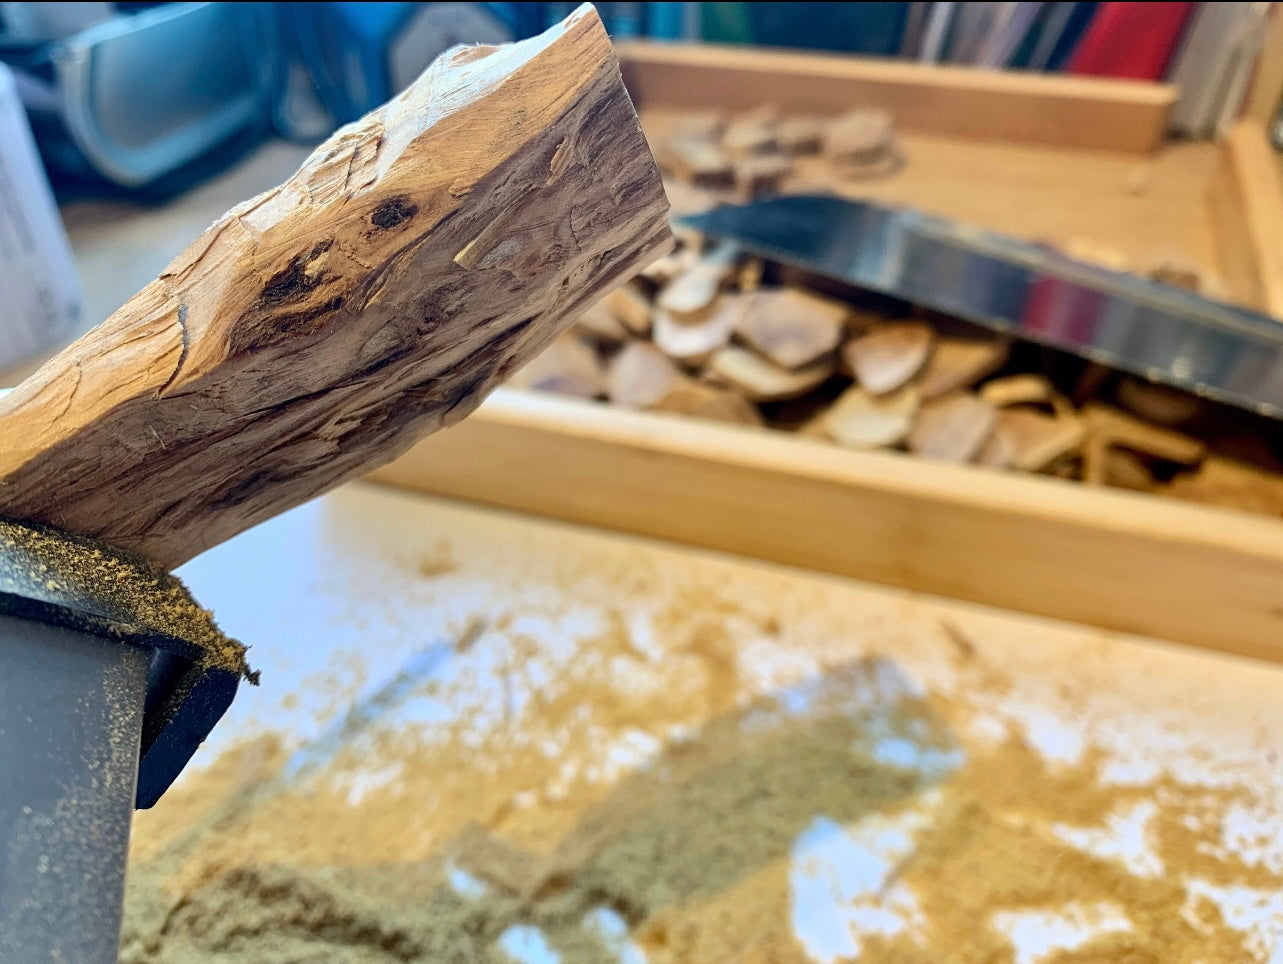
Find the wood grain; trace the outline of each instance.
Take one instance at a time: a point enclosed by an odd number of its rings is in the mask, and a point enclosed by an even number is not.
[[[848,451],[826,443],[769,431],[708,424],[678,416],[623,411],[591,403],[500,390],[470,420],[421,444],[371,477],[393,485],[746,555],[787,564],[1266,659],[1283,660],[1283,522],[1237,512],[1180,504],[1140,494],[1095,490],[1073,483],[969,467],[929,464],[905,455]],[[512,472],[512,466],[535,466],[540,472]]]
[[[504,378],[546,345],[577,313],[670,246],[666,199],[603,27],[587,4],[542,36],[511,46],[458,48],[440,57],[411,88],[369,116],[336,132],[284,184],[228,212],[128,303],[0,401],[0,516],[49,524],[135,551],[171,568],[222,540],[396,456],[422,435],[463,419]]]
[[[740,112],[772,104],[789,112],[842,113],[854,107],[890,109],[898,129],[1071,148],[1091,148],[1138,153],[1155,150],[1165,137],[1167,115],[1178,94],[1174,86],[1136,81],[983,70],[967,67],[918,64],[813,52],[789,52],[714,46],[632,42],[619,46],[630,91],[643,108],[662,104]]]

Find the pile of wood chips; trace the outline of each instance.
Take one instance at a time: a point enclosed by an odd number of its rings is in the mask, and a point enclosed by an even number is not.
[[[609,401],[621,406],[788,430],[855,449],[901,449],[932,460],[1034,472],[1283,516],[1283,435],[1274,423],[1035,346],[1016,344],[952,319],[885,302],[866,303],[860,292],[823,293],[819,283],[678,228],[680,247],[592,307],[547,351],[512,380],[521,387]],[[677,209],[776,191],[800,157],[827,161],[836,179],[887,173],[900,163],[889,114],[865,109],[836,118],[783,118],[765,108],[726,121],[718,114],[692,114],[666,124],[663,139],[650,135]]]

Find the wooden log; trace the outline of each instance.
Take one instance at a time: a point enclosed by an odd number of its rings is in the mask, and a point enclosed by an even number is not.
[[[460,420],[607,290],[668,249],[671,241],[662,186],[602,24],[587,4],[539,37],[510,46],[457,48],[444,54],[403,94],[358,122],[336,131],[285,184],[229,211],[129,302],[0,401],[0,517],[48,524],[134,551],[170,568],[231,536],[395,457],[424,435]]]

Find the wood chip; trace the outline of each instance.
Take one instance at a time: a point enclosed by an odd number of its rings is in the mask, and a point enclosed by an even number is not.
[[[888,152],[893,142],[893,121],[890,112],[874,109],[859,109],[847,113],[828,122],[825,127],[822,145],[822,154],[832,160],[866,162],[878,159]]]
[[[1009,352],[1009,343],[999,339],[968,339],[948,337],[936,337],[934,348],[917,383],[919,393],[925,402],[964,387],[969,387],[999,368],[1006,362]]]
[[[816,388],[835,372],[836,365],[831,356],[804,367],[792,370],[777,365],[753,351],[736,345],[731,345],[718,351],[708,364],[711,373],[739,391],[750,400],[761,402],[784,400],[798,397]]]
[[[1131,259],[1121,250],[1111,245],[1084,238],[1071,238],[1060,247],[1063,254],[1074,260],[1118,272],[1127,272],[1131,270]]]
[[[1195,465],[1206,456],[1206,447],[1203,442],[1173,430],[1155,426],[1111,407],[1093,402],[1084,407],[1082,414],[1092,435],[1103,440],[1110,446],[1122,446],[1159,459],[1186,465]]]
[[[866,333],[887,323],[888,319],[884,313],[856,306],[851,306],[847,319],[847,328],[849,333],[856,335]]]
[[[686,266],[682,262],[679,252],[670,252],[652,263],[638,273],[638,276],[657,285],[662,285],[684,270]]]
[[[779,114],[771,105],[765,105],[754,110],[740,115],[729,122],[721,135],[721,144],[725,151],[734,154],[760,153],[773,149],[776,144],[775,128]]]
[[[754,256],[747,256],[737,272],[737,284],[740,291],[746,293],[754,292],[760,287],[764,269],[764,263],[762,259]]]
[[[707,365],[693,376],[699,383],[721,388],[731,388],[733,387],[729,381],[714,371]]]
[[[1053,388],[1049,402],[1054,413],[1062,417],[1072,416],[1077,417],[1077,411],[1068,399]]]
[[[1051,404],[1055,394],[1053,387],[1048,379],[1043,376],[1035,374],[1020,374],[992,380],[980,387],[979,392],[981,398],[998,408],[1024,404]]]
[[[861,449],[871,449],[891,447],[905,441],[919,408],[919,398],[915,388],[908,386],[887,394],[874,395],[857,384],[846,390],[816,421],[819,430],[826,437],[846,447]]]
[[[1083,482],[1091,486],[1100,486],[1105,484],[1107,458],[1110,451],[1108,441],[1103,434],[1089,430],[1084,446],[1083,473]]]
[[[1107,450],[1104,460],[1104,482],[1109,485],[1139,491],[1153,491],[1156,486],[1155,480],[1147,465],[1139,456],[1125,449],[1118,448]]]
[[[774,287],[759,290],[753,294],[739,320],[738,333],[750,345],[778,365],[791,370],[810,365],[835,350],[843,337],[848,309],[844,303],[794,287]]]
[[[1057,478],[1075,480],[1079,478],[1080,468],[1078,462],[1073,459],[1063,459],[1054,463],[1045,470],[1045,474]]]
[[[976,457],[994,428],[997,412],[991,405],[972,393],[955,392],[924,403],[909,434],[909,448],[925,458],[937,461],[961,463],[969,462]]]
[[[707,308],[717,296],[723,284],[733,276],[739,252],[734,245],[724,244],[709,250],[695,264],[664,286],[656,297],[656,305],[663,310],[685,315],[700,312]]]
[[[703,312],[685,316],[659,309],[654,312],[653,340],[656,346],[670,358],[682,364],[693,365],[703,364],[719,349],[727,345],[748,305],[749,295],[723,294]]]
[[[814,154],[820,151],[827,119],[822,117],[791,117],[780,120],[775,127],[776,145],[780,151],[795,156]]]
[[[1128,410],[1145,419],[1169,427],[1181,424],[1194,417],[1203,407],[1202,400],[1190,393],[1174,388],[1149,382],[1138,378],[1127,377],[1120,382],[1117,389],[1117,400]]]
[[[1277,475],[1246,463],[1213,455],[1208,457],[1196,471],[1178,474],[1162,491],[1168,495],[1192,501],[1214,504],[1276,516],[1283,516],[1283,478]]]
[[[662,286],[693,267],[701,258],[701,249],[698,245],[686,244],[654,261],[639,273],[640,276],[658,287]]]
[[[713,141],[719,138],[725,128],[726,120],[724,113],[720,111],[700,111],[684,112],[672,121],[671,131],[673,136],[681,138]]]
[[[923,369],[931,353],[934,341],[934,331],[929,325],[919,322],[904,322],[884,325],[851,340],[843,348],[843,356],[859,384],[873,394],[881,394],[892,391],[904,385]]]
[[[836,178],[846,181],[883,178],[898,172],[903,165],[903,158],[893,150],[888,150],[880,154],[866,158],[832,162],[832,172]]]
[[[1015,439],[1009,434],[1000,432],[995,429],[985,441],[976,455],[974,460],[976,464],[990,467],[1006,469],[1014,468],[1017,456],[1015,445]]]
[[[582,339],[572,334],[563,334],[557,338],[542,352],[512,376],[509,382],[512,386],[588,398],[597,398],[605,394],[605,375],[604,368],[595,350]]]
[[[700,139],[686,137],[669,139],[663,152],[674,173],[680,178],[700,187],[730,187],[733,183],[733,169],[731,156],[718,144]]]
[[[643,294],[630,284],[625,284],[609,292],[602,301],[604,307],[618,322],[635,335],[644,336],[649,335],[651,328],[651,306],[649,301]]]
[[[976,458],[981,464],[996,465],[1033,472],[1042,471],[1058,459],[1078,451],[1084,442],[1085,432],[1082,422],[1076,418],[1064,418],[1035,411],[1005,409],[997,412],[992,432]]]
[[[1235,300],[1230,294],[1223,281],[1219,275],[1204,271],[1202,275],[1199,292],[1204,299],[1233,304]]]
[[[608,344],[617,344],[629,339],[629,332],[601,300],[588,307],[576,320],[575,325],[579,332],[598,341]]]
[[[725,201],[724,193],[701,187],[673,178],[665,178],[664,186],[670,207],[672,216],[693,215],[707,212]]]
[[[1107,381],[1116,374],[1116,370],[1098,362],[1089,362],[1080,373],[1071,392],[1071,400],[1073,404],[1081,406],[1101,395]]]
[[[684,379],[671,387],[667,393],[652,406],[653,410],[681,413],[718,421],[747,425],[762,425],[762,418],[756,406],[734,391],[702,383],[689,379]]]
[[[673,234],[679,243],[679,250],[683,253],[690,252],[697,258],[704,251],[705,243],[704,235],[695,229],[675,223],[671,226]]]
[[[1195,292],[1202,291],[1202,273],[1196,265],[1179,259],[1164,259],[1156,262],[1148,268],[1146,273],[1151,280]]]
[[[734,179],[737,188],[745,198],[751,199],[762,194],[777,192],[792,169],[792,160],[788,156],[777,153],[748,155],[736,161],[734,167]]]
[[[669,391],[684,379],[678,368],[654,346],[645,342],[631,342],[611,362],[607,378],[607,393],[611,402],[625,407],[648,408],[663,399]]]

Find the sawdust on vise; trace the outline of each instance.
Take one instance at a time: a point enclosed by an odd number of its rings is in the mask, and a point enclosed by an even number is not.
[[[602,918],[618,922],[650,964],[690,961],[807,961],[791,922],[790,851],[799,834],[819,815],[845,825],[916,809],[931,789],[932,819],[914,835],[914,849],[887,881],[913,894],[922,919],[896,936],[861,936],[861,962],[1013,962],[1011,941],[994,925],[994,914],[1098,903],[1113,906],[1131,926],[1045,958],[1060,964],[1102,960],[1242,962],[1261,955],[1191,883],[1278,890],[1283,877],[1224,851],[1221,834],[1230,809],[1253,799],[1247,788],[1207,788],[1166,776],[1142,785],[1112,785],[1102,781],[1103,754],[1091,749],[1074,765],[1050,764],[1018,734],[995,746],[959,746],[956,730],[969,707],[938,696],[876,695],[897,669],[888,658],[834,665],[806,684],[806,712],[791,704],[798,692],[743,700],[727,626],[761,617],[706,594],[698,608],[682,598],[654,621],[671,640],[660,694],[635,688],[655,663],[618,612],[526,706],[485,731],[463,719],[436,740],[389,732],[350,748],[301,785],[286,779],[288,752],[262,739],[187,779],[138,824],[129,883],[122,960],[128,964],[321,960],[343,962],[510,961],[500,947],[513,928],[536,928],[564,964],[619,960],[622,937],[599,926]],[[1053,825],[1102,830],[1120,811],[1143,804],[1154,808],[1145,833],[1162,873],[1146,874],[1062,840]],[[660,752],[614,782],[564,777],[567,760],[596,760],[600,734],[659,740]],[[877,740],[912,743],[915,757],[964,761],[926,770],[891,765],[877,754]],[[511,674],[522,674],[536,647],[499,618]],[[392,767],[393,776],[354,797],[350,774]],[[974,647],[953,641],[964,664],[983,664]],[[999,686],[1009,685],[996,670],[979,667]],[[537,749],[558,738],[555,753]]]
[[[78,628],[110,637],[138,633],[159,633],[197,646],[205,665],[241,674],[252,683],[258,682],[258,674],[248,669],[245,646],[221,632],[209,611],[201,607],[179,579],[138,555],[91,540],[34,526],[0,522],[0,590],[24,599],[42,600],[60,608],[64,622],[75,617]]]

